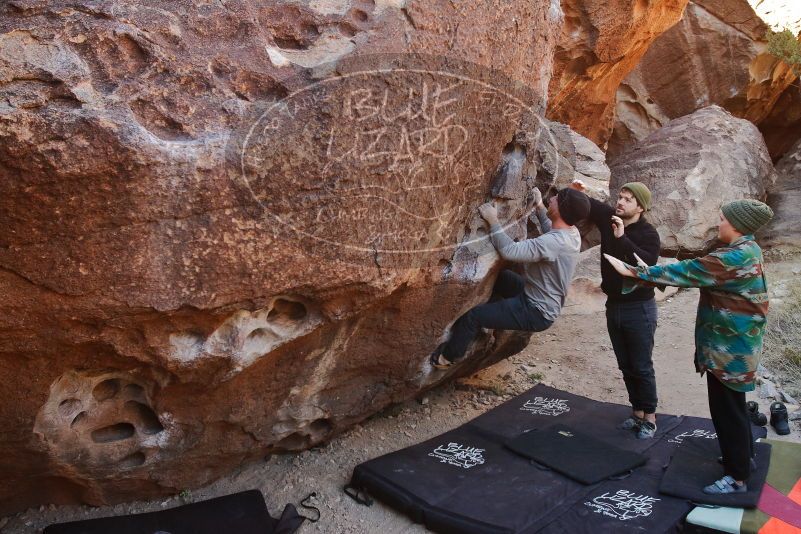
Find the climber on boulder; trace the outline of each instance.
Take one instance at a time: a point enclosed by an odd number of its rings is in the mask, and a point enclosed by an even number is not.
[[[583,193],[566,187],[551,198],[546,211],[540,191],[534,187],[534,211],[544,232],[540,236],[515,243],[505,232],[500,224],[495,206],[490,202],[479,207],[479,212],[490,228],[490,239],[502,259],[524,264],[524,277],[510,270],[502,270],[496,281],[491,301],[473,308],[454,322],[449,340],[437,347],[430,357],[431,364],[437,369],[445,369],[463,357],[480,328],[540,332],[550,327],[561,311],[579,256],[581,237],[574,225],[588,216],[590,208],[589,198]]]

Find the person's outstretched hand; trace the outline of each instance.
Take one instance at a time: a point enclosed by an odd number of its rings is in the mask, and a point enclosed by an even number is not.
[[[587,193],[586,192],[586,186],[583,181],[582,181],[578,179],[574,179],[569,186],[569,187],[578,191]]]
[[[478,209],[481,216],[489,225],[497,224],[499,222],[498,219],[497,210],[493,202],[489,202],[480,206]]]
[[[624,262],[608,254],[604,254],[604,256],[607,260],[620,275],[627,277],[634,277],[634,276]]]

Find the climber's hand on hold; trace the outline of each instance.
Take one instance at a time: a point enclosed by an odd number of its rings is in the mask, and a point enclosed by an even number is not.
[[[498,224],[498,217],[497,210],[493,202],[489,202],[480,206],[478,209],[481,216],[489,225]]]

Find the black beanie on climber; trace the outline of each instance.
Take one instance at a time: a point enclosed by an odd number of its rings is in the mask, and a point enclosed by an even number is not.
[[[590,201],[586,194],[571,188],[562,188],[557,195],[557,200],[560,216],[568,225],[574,225],[581,220],[587,218],[590,212]]]

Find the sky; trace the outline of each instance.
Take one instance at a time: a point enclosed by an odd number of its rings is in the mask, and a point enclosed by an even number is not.
[[[780,30],[786,27],[792,30],[797,34],[801,29],[801,0],[749,0],[750,4],[763,20],[776,30]]]

